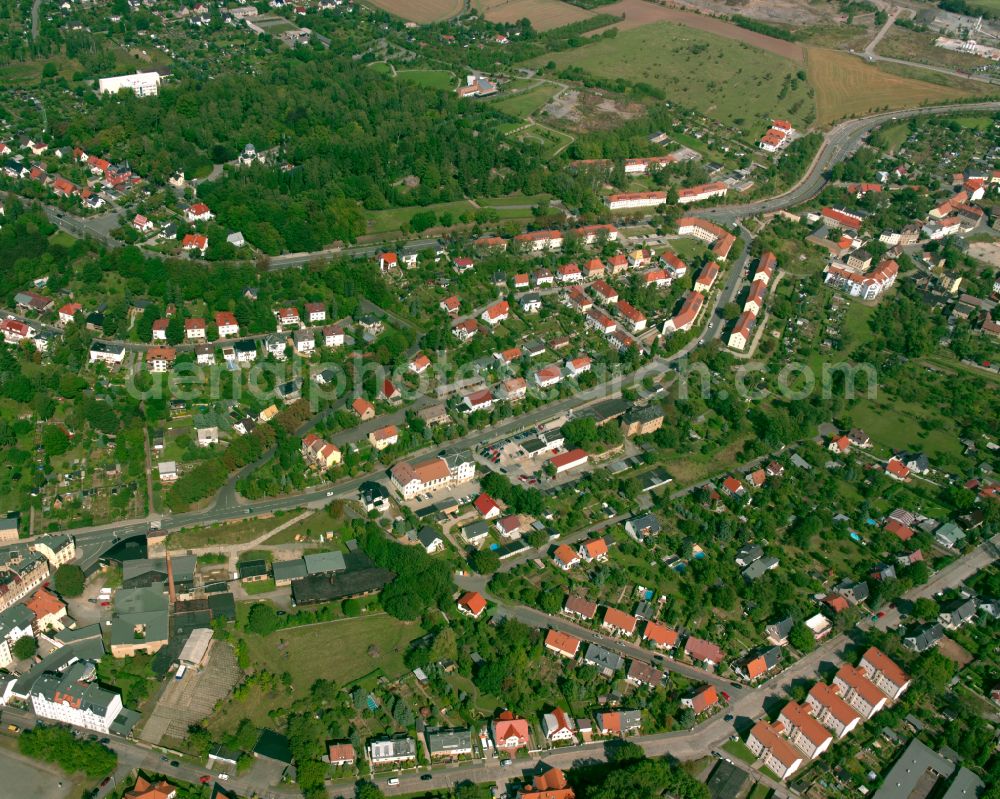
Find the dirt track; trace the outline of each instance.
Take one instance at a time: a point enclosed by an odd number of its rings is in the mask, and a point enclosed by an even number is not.
[[[660,6],[644,0],[621,0],[614,4],[600,7],[598,11],[620,16],[624,13],[625,19],[615,26],[621,29],[629,29],[655,22],[664,21],[682,24],[727,38],[735,39],[799,63],[805,63],[805,49],[797,43],[785,41],[750,31],[720,19],[679,9]]]

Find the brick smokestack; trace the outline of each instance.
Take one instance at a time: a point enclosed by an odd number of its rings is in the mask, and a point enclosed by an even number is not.
[[[173,573],[172,562],[168,552],[166,555],[166,563],[168,586],[168,595],[170,603],[173,604],[176,600],[176,596]]]

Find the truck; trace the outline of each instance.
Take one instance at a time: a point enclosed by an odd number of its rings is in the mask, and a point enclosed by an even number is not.
[[[185,665],[180,665],[177,670],[175,674],[175,680],[181,680],[184,676],[186,672],[187,666]]]

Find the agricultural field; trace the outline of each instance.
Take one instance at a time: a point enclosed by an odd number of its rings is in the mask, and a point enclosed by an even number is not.
[[[788,118],[801,127],[809,125],[815,113],[806,82],[798,76],[800,69],[794,61],[731,39],[676,23],[661,21],[623,32],[617,36],[565,52],[543,56],[532,64],[540,67],[554,59],[558,68],[577,67],[600,78],[611,80],[622,78],[635,82],[644,82],[665,91],[669,99],[718,119],[722,122],[756,132],[766,126],[772,117]]]
[[[445,70],[421,69],[397,70],[395,74],[397,79],[413,83],[419,86],[446,91],[452,91],[456,85],[456,77],[451,71]]]
[[[527,17],[537,31],[545,31],[580,21],[595,15],[595,13],[558,0],[472,0],[472,7],[481,12],[488,21],[503,23],[514,23]],[[392,0],[380,0],[378,4],[384,6],[392,3]],[[606,8],[602,7],[598,11],[605,12]],[[400,4],[405,4],[405,0],[399,0]]]
[[[599,7],[600,12],[625,18],[615,26],[623,31],[659,22],[671,22],[750,45],[774,54],[800,63],[804,61],[804,52],[801,45],[748,30],[718,17],[651,3],[646,0],[620,0],[615,4]],[[589,33],[593,36],[600,31]]]
[[[461,13],[464,5],[463,0],[421,0],[417,2],[410,0],[368,0],[370,4],[409,21],[424,24],[446,20]]]
[[[889,69],[881,69],[865,63],[856,56],[822,48],[809,48],[807,58],[809,79],[814,89],[817,109],[817,125],[824,126],[846,117],[865,115],[881,108],[900,108],[958,99],[985,92],[983,88],[971,82],[955,86],[944,86],[928,81],[933,73],[927,73],[928,80],[914,78],[915,70],[908,70],[906,75],[891,74]]]

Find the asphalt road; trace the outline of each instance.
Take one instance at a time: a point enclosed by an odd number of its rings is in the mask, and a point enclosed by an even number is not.
[[[804,203],[819,193],[828,181],[825,174],[834,166],[850,157],[857,149],[865,137],[875,129],[891,121],[931,114],[941,114],[959,111],[1000,111],[1000,102],[983,102],[979,103],[943,105],[906,110],[883,112],[866,117],[842,122],[835,126],[825,135],[823,144],[805,175],[789,190],[777,196],[743,204],[725,205],[691,211],[698,216],[707,218],[723,224],[730,224],[747,217],[774,212]]]

